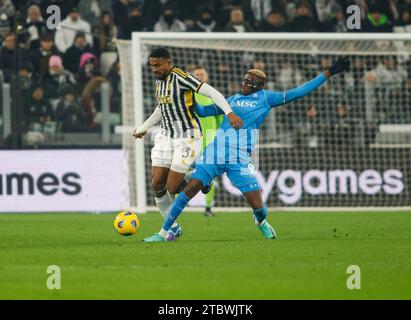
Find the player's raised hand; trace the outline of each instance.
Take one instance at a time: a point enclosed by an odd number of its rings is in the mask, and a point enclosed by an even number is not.
[[[347,58],[349,57],[341,57],[333,64],[328,68],[328,70],[330,74],[330,76],[332,76],[339,73],[347,71],[350,69],[350,60]]]
[[[232,112],[227,115],[227,116],[229,120],[232,127],[236,129],[240,129],[243,125],[243,120],[234,113]]]
[[[141,128],[138,128],[133,131],[133,134],[132,134],[135,139],[140,139],[144,137],[146,135],[147,131],[142,130]]]

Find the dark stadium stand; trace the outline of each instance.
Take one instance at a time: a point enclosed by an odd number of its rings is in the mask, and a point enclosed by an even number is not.
[[[110,129],[114,133],[114,125],[121,123],[121,104],[120,71],[114,39],[129,39],[133,31],[243,32],[348,32],[345,25],[347,16],[344,8],[352,4],[360,5],[364,18],[362,32],[411,32],[411,0],[378,1],[374,0],[304,0],[300,1],[204,0],[200,1],[180,0],[87,0],[52,0],[42,1],[0,0],[0,81],[3,92],[3,83],[11,83],[11,93],[18,92],[19,99],[0,99],[0,139],[6,146],[17,142],[8,135],[11,118],[4,115],[4,110],[20,108],[19,131],[25,136],[23,143],[29,145],[47,142],[59,144],[70,140],[70,134],[81,134],[87,138],[72,141],[87,141],[92,144],[100,144],[102,131],[102,83],[110,83],[109,95]],[[47,8],[52,5],[59,5],[62,13],[62,29],[55,31],[47,28]],[[39,132],[45,136],[27,140],[26,132]],[[405,85],[409,88],[411,81],[410,63]],[[66,135],[66,139],[50,139],[50,135]],[[119,139],[113,138],[103,143],[116,143]],[[390,123],[400,122],[405,119],[390,119]],[[3,105],[10,102],[12,107]],[[371,69],[376,66],[367,66]]]

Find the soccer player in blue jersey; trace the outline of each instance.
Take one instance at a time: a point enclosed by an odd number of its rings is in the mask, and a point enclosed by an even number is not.
[[[242,85],[241,94],[232,95],[227,100],[235,113],[244,120],[243,128],[239,130],[232,129],[227,118],[225,118],[213,142],[205,149],[201,158],[196,162],[188,183],[169,209],[161,231],[143,240],[147,242],[160,242],[176,240],[175,234],[168,231],[191,199],[205,186],[209,185],[214,178],[226,172],[229,179],[244,195],[247,201],[253,210],[255,224],[265,239],[276,239],[276,232],[267,221],[267,209],[263,201],[259,184],[253,174],[253,167],[251,163],[251,153],[257,141],[257,136],[256,132],[274,107],[280,106],[305,96],[319,87],[330,77],[339,73],[349,70],[350,63],[348,58],[340,58],[324,72],[315,78],[296,88],[282,92],[275,92],[263,89],[267,77],[260,69],[250,69],[245,76]],[[198,106],[195,111],[201,116],[214,116],[222,113],[216,106]]]

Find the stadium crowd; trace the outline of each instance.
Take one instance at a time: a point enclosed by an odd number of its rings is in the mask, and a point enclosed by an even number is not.
[[[353,3],[359,5],[364,18],[360,32],[411,32],[411,0],[303,0],[299,1],[283,0],[82,0],[0,0],[0,76],[3,82],[10,82],[16,74],[20,80],[24,113],[27,130],[41,131],[50,122],[57,122],[60,132],[98,132],[100,125],[97,115],[100,111],[100,90],[102,82],[109,82],[111,86],[111,113],[120,114],[121,104],[120,67],[114,39],[129,39],[133,31],[174,32],[346,32],[346,8]],[[408,61],[407,68],[401,68],[396,60],[390,58],[368,68],[361,64],[361,58],[353,66],[366,77],[369,84],[381,81],[380,76],[398,85],[392,90],[401,96],[401,88],[411,89],[411,74]],[[57,5],[61,8],[62,16],[61,29],[49,30],[47,26],[47,7]],[[312,128],[320,112],[315,104],[310,104],[306,113],[300,116],[301,123],[292,127]],[[294,74],[279,70],[274,76],[290,77],[289,81],[281,82],[291,86],[306,78],[297,70],[291,70]],[[336,120],[346,119],[351,109],[345,101],[336,110]],[[294,68],[285,62],[280,68]],[[388,106],[382,104],[378,108],[382,110]],[[21,27],[14,33],[16,25]],[[314,130],[322,130],[320,125]],[[19,56],[16,60],[16,47]]]

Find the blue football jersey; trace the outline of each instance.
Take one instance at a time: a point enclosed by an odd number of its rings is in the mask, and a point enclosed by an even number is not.
[[[250,160],[250,156],[258,139],[258,130],[268,115],[271,110],[271,106],[267,102],[267,90],[261,90],[247,96],[240,94],[233,95],[227,99],[234,113],[243,120],[243,125],[241,129],[237,130],[233,129],[227,117],[224,118],[220,128],[217,132],[214,142],[214,150],[217,150],[219,162],[228,161],[232,163],[239,162],[244,162],[248,163]],[[224,154],[224,159],[222,158]]]
[[[317,88],[327,80],[324,74],[320,75],[298,87],[284,92],[276,92],[268,90],[260,90],[249,95],[237,94],[230,96],[227,100],[235,114],[243,120],[243,125],[241,129],[236,130],[231,126],[227,117],[225,117],[220,127],[212,144],[207,147],[204,153],[206,162],[215,161],[220,164],[225,163],[239,163],[237,162],[248,163],[250,160],[250,156],[258,139],[259,129],[265,120],[272,108],[282,105],[302,97],[308,94]],[[214,105],[205,107],[200,106],[196,107],[196,111],[202,116],[216,115],[223,112]]]

